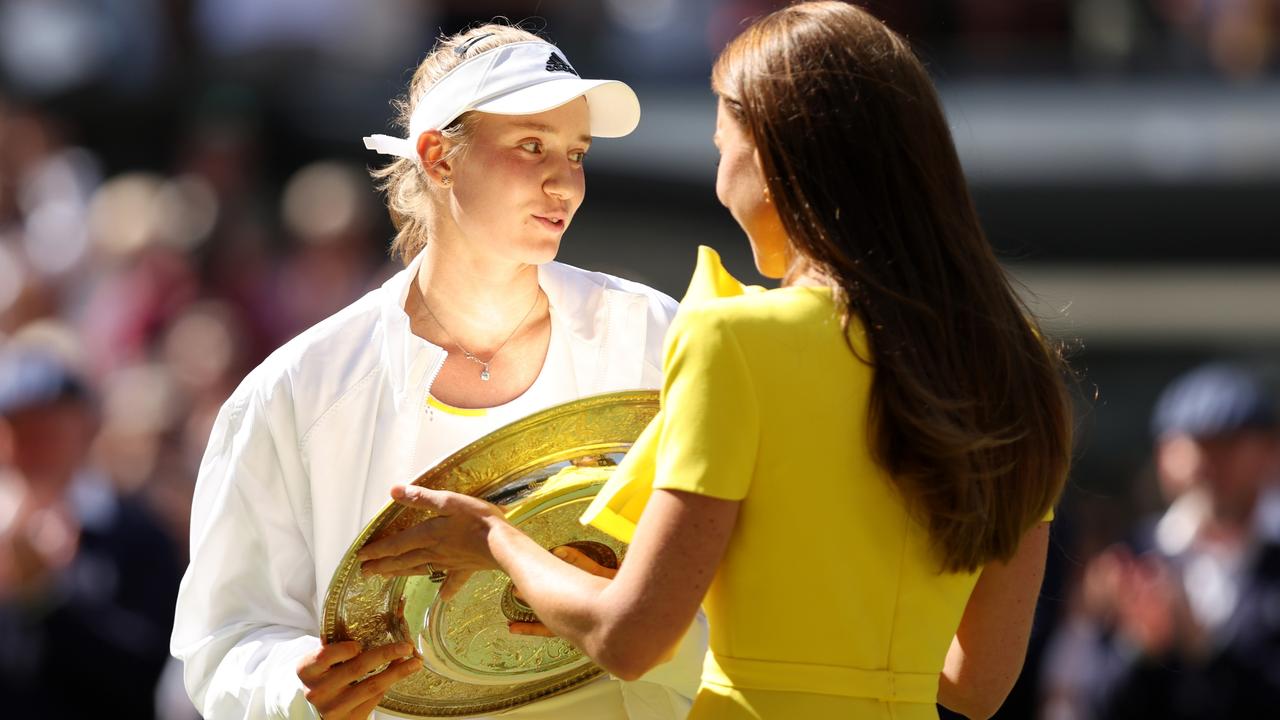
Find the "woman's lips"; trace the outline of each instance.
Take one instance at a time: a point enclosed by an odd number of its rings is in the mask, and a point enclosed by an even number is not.
[[[533,215],[532,217],[542,226],[547,229],[554,232],[562,232],[565,228],[565,223],[563,219],[555,219],[555,220],[539,215]]]

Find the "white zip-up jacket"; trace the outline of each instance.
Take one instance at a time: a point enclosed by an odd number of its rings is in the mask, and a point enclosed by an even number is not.
[[[422,402],[447,353],[412,333],[403,305],[422,255],[380,287],[282,346],[249,374],[220,410],[198,473],[191,520],[191,560],[179,593],[171,650],[183,662],[186,688],[198,710],[209,720],[236,718],[316,718],[295,672],[300,659],[320,646],[318,637],[327,585],[350,543],[388,501],[390,486],[416,477],[424,468],[411,467],[423,417]],[[618,390],[660,386],[662,341],[677,306],[671,298],[643,285],[557,263],[539,267],[539,282],[568,332],[578,397]],[[696,690],[706,641],[705,620],[699,619],[674,659],[636,683],[624,683],[621,690],[631,718],[677,717],[659,706],[686,708]]]

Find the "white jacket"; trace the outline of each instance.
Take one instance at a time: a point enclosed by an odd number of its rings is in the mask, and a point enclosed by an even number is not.
[[[288,342],[249,374],[220,410],[199,471],[191,519],[191,561],[179,593],[171,650],[184,663],[185,685],[198,710],[209,720],[236,718],[313,718],[319,716],[303,697],[296,669],[302,657],[316,649],[326,588],[349,543],[389,500],[389,487],[417,476],[424,468],[411,467],[422,417],[421,401],[446,356],[444,350],[412,334],[403,304],[420,258],[356,302]],[[636,283],[551,262],[539,268],[539,282],[569,333],[578,395],[660,386],[662,340],[677,305],[670,297]],[[696,690],[706,636],[704,620],[695,626],[675,659],[644,678],[676,689],[686,705]],[[662,717],[634,709],[655,704],[653,691],[670,692],[645,681],[622,686],[631,716]]]

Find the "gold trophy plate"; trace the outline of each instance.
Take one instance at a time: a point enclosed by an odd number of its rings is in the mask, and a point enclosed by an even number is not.
[[[515,598],[509,577],[497,570],[475,573],[449,602],[437,598],[441,577],[417,576],[405,578],[362,577],[355,555],[364,545],[429,519],[431,513],[389,503],[355,539],[335,572],[325,602],[322,632],[326,643],[358,639],[366,649],[406,640],[415,646],[424,667],[392,687],[379,706],[380,711],[404,717],[461,717],[499,712],[580,687],[604,672],[564,639],[511,635],[506,623],[533,620],[532,610]],[[418,477],[412,484],[477,496],[501,506],[512,523],[547,549],[570,543],[604,566],[618,567],[626,545],[577,521],[615,466],[659,409],[656,391],[635,391],[592,396],[548,409],[501,428],[472,443]]]

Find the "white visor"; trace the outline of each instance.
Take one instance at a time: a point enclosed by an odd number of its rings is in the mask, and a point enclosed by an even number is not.
[[[462,62],[429,87],[417,101],[411,119],[407,138],[378,135],[363,137],[366,148],[383,154],[412,159],[417,157],[416,140],[424,131],[442,130],[464,113],[471,110],[504,115],[528,115],[550,110],[581,96],[588,101],[591,135],[599,137],[620,137],[629,134],[638,124],[640,113],[639,102],[633,90],[621,81],[581,79],[558,48],[543,41],[523,41],[488,50]]]

